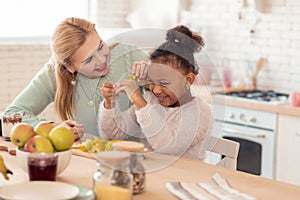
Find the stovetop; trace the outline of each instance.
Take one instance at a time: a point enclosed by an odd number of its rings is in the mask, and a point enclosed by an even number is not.
[[[279,104],[288,103],[288,99],[289,95],[284,93],[276,92],[272,90],[254,90],[250,91],[247,91],[231,92],[224,94],[227,96],[225,97],[236,98],[243,100],[247,100],[265,103],[274,104]]]

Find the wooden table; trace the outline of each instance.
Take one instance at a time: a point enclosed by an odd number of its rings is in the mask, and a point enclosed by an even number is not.
[[[166,181],[182,181],[190,183],[199,182],[207,182],[211,180],[213,174],[218,173],[223,177],[227,179],[233,188],[237,189],[241,192],[246,193],[258,199],[263,199],[270,200],[279,199],[277,200],[287,199],[291,200],[300,198],[300,187],[276,181],[271,180],[245,173],[231,170],[208,164],[195,160],[180,158],[172,164],[154,172],[148,173],[146,176],[146,190],[143,194],[134,195],[134,200],[167,200],[178,199],[165,188]],[[62,174],[58,176],[57,181],[65,182],[74,184],[91,189],[92,189],[92,175],[96,170],[96,162],[95,160],[79,156],[73,155],[70,163],[66,170]],[[6,165],[14,172],[9,181],[5,181],[1,175],[0,177],[0,186],[5,184],[24,181],[28,181],[28,176],[18,165],[15,157],[4,151],[0,151],[0,153],[4,158]]]

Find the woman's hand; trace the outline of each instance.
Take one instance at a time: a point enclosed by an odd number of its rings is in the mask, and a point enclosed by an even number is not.
[[[102,96],[103,96],[105,100],[104,102],[104,106],[106,109],[110,109],[114,107],[115,105],[115,100],[117,96],[115,92],[115,85],[111,83],[106,82],[104,83],[103,84],[103,85],[101,89]]]
[[[76,140],[78,140],[83,136],[84,132],[84,128],[82,124],[76,121],[72,120],[67,120],[63,122],[62,121],[61,125],[66,127],[74,133],[75,139]]]

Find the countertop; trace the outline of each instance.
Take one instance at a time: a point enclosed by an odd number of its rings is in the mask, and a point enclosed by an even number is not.
[[[192,88],[192,92],[194,95],[199,97],[210,103],[219,104],[224,104],[227,106],[232,106],[249,109],[255,110],[259,110],[269,112],[273,112],[279,114],[288,115],[298,117],[300,117],[300,107],[294,107],[292,106],[288,103],[275,105],[264,103],[248,101],[241,100],[230,98],[224,98],[215,94],[221,93],[225,92],[225,91],[219,88],[215,88],[204,86],[193,86]]]

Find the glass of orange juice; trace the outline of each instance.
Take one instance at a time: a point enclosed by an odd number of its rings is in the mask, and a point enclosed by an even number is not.
[[[93,181],[94,191],[96,195],[97,200],[116,200],[114,199],[123,200],[132,200],[132,176],[129,170],[129,162],[130,154],[125,152],[111,151],[104,151],[100,152],[96,156],[98,160],[97,165],[97,172],[94,173],[93,177]]]

